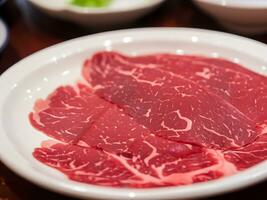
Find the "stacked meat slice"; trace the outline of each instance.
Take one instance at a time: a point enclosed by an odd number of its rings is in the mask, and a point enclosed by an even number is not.
[[[167,54],[162,54],[134,57],[129,57],[113,52],[100,52],[85,62],[83,69],[83,75],[89,84],[78,84],[74,86],[61,86],[45,100],[36,101],[35,110],[30,115],[30,120],[33,126],[44,133],[60,142],[45,142],[41,148],[37,148],[33,154],[38,160],[63,172],[72,180],[93,184],[122,187],[152,187],[181,185],[210,180],[230,175],[254,165],[267,158],[267,129],[264,121],[267,117],[267,95],[266,78],[247,70],[239,65],[220,59],[216,59],[194,56],[182,56]]]

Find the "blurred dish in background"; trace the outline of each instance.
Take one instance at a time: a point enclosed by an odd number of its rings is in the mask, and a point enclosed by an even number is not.
[[[146,14],[156,8],[156,7],[165,0],[112,0],[109,2],[106,1],[106,3],[102,0],[95,1],[89,0],[56,0],[58,1],[50,0],[27,0],[35,6],[39,8],[43,11],[52,16],[64,19],[83,25],[91,27],[104,28],[116,25],[125,24],[129,22],[133,21]],[[77,4],[82,5],[84,6],[77,6]]]
[[[8,33],[7,28],[3,21],[0,19],[0,54],[6,45],[8,40]]]
[[[267,0],[194,0],[195,4],[209,14],[215,17],[219,22],[221,24],[228,29],[235,32],[243,34],[257,34],[267,32]]]
[[[0,16],[4,15],[3,14],[3,8],[4,10],[3,6],[6,1],[7,0],[0,0]]]
[[[94,7],[96,8],[109,6],[112,1],[113,0],[70,0],[70,3],[73,5],[83,7]]]
[[[0,0],[0,6],[5,3],[3,2],[6,2],[6,0]]]

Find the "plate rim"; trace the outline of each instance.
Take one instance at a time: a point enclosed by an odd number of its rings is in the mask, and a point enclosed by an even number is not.
[[[213,195],[231,191],[239,189],[267,179],[267,171],[265,170],[267,166],[267,162],[263,162],[257,165],[235,175],[217,180],[207,182],[184,186],[162,188],[146,189],[125,189],[91,185],[75,182],[71,182],[71,184],[46,176],[43,173],[36,171],[31,172],[32,168],[23,156],[19,154],[13,146],[11,141],[5,136],[4,129],[1,120],[0,125],[0,141],[3,141],[0,147],[0,159],[7,167],[20,176],[44,188],[70,196],[85,198],[89,197],[94,198],[124,199],[169,199],[174,198],[178,199],[206,197]],[[230,38],[238,42],[253,46],[262,50],[261,55],[267,54],[267,46],[263,43],[250,39],[244,37],[222,32],[191,28],[138,28],[136,29],[127,29],[94,34],[77,38],[54,45],[37,52],[29,56],[15,64],[3,73],[0,77],[0,84],[7,84],[6,82],[10,76],[18,74],[26,63],[30,61],[42,58],[42,64],[56,52],[59,53],[60,49],[76,44],[76,45],[85,40],[92,40],[96,37],[100,38],[104,38],[109,35],[111,38],[125,35],[125,33],[135,34],[133,33],[147,32],[160,34],[168,32],[183,33],[210,35],[220,35],[215,37]],[[4,95],[0,95],[0,117],[2,117],[2,111],[5,100]],[[17,161],[13,159],[20,156],[20,160],[24,162],[17,166]],[[8,92],[9,87],[5,87],[3,93]],[[9,149],[9,154],[5,155],[5,152]],[[42,67],[42,65],[38,65],[38,67]],[[265,61],[267,64],[267,57]]]
[[[139,10],[145,9],[159,5],[165,1],[166,0],[153,0],[149,2],[145,2],[139,5],[133,6],[134,7],[120,8],[113,9],[105,8],[99,8],[95,9],[91,8],[87,8],[70,5],[63,6],[62,8],[55,8],[44,5],[36,0],[27,0],[31,3],[43,9],[51,10],[61,12],[69,12],[77,14],[88,14],[88,15],[92,14],[96,15],[97,14],[101,15],[108,14],[113,14],[120,13],[131,12]]]
[[[215,6],[217,6],[227,8],[242,9],[246,10],[253,9],[262,10],[266,10],[267,8],[267,2],[256,3],[252,4],[242,4],[242,2],[234,2],[222,0],[215,0],[217,1],[211,0],[193,0],[196,2],[208,4]]]

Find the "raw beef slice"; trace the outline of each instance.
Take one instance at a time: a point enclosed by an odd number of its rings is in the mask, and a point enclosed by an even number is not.
[[[67,144],[63,144],[57,143],[55,144],[41,147],[43,148],[36,148],[33,154],[38,160],[50,166],[59,170],[68,176],[70,179],[81,182],[92,183],[100,185],[121,186],[123,181],[129,181],[139,179],[136,177],[122,165],[114,160],[111,156],[101,151],[96,150],[92,148],[83,148],[78,146]]]
[[[258,129],[261,134],[254,142],[250,144],[235,150],[226,151],[224,152],[225,156],[225,159],[232,163],[234,163],[238,170],[242,170],[255,165],[256,164],[262,161],[267,159],[267,122],[265,122],[265,123],[258,127]]]
[[[153,95],[153,88],[160,84],[160,78],[165,76],[155,76],[154,73],[156,69],[161,72],[168,70],[172,72],[170,75],[193,81],[201,85],[197,78],[192,75],[187,77],[186,74],[190,75],[190,69],[198,70],[198,68],[205,66],[227,71],[231,71],[237,74],[232,76],[233,79],[242,76],[246,76],[250,78],[231,83],[226,78],[224,79],[219,76],[213,79],[226,85],[236,84],[240,91],[245,91],[245,88],[251,87],[244,96],[239,95],[239,104],[245,104],[235,107],[238,101],[231,100],[232,96],[225,98],[224,94],[220,94],[216,88],[216,83],[207,81],[207,85],[203,84],[207,92],[224,99],[226,104],[228,103],[231,108],[232,105],[239,114],[248,120],[247,122],[254,131],[250,132],[251,136],[255,139],[249,142],[245,145],[235,149],[223,151],[226,159],[234,164],[240,170],[250,167],[266,159],[267,151],[266,137],[267,129],[266,121],[262,121],[266,115],[265,97],[266,98],[265,86],[262,87],[263,83],[266,83],[266,78],[260,75],[254,73],[236,64],[220,59],[213,59],[201,57],[189,56],[179,56],[166,54],[135,57],[127,57],[116,53],[108,52],[103,52],[95,55],[92,59],[85,62],[83,72],[84,76],[89,82],[95,86],[98,93],[110,101],[119,102],[122,107],[126,106],[130,113],[135,115],[135,112],[141,111],[140,106],[136,106],[136,110],[131,110],[133,105],[127,106],[132,103],[139,103],[143,106],[146,102],[140,94],[140,101],[136,100],[125,102],[121,102],[123,98],[127,96],[131,99],[129,94],[139,92],[134,86],[139,84],[140,89],[144,88],[141,84],[146,85],[150,85],[150,89],[142,94]],[[125,80],[128,86],[133,86],[134,90],[122,87]],[[255,113],[261,114],[261,120],[257,121],[255,117]],[[183,91],[179,91],[182,97],[189,98]],[[106,87],[113,89],[113,94],[107,92]],[[247,105],[251,105],[249,109],[254,112],[254,114],[245,109]],[[207,105],[206,108],[214,108],[209,100],[210,105]],[[252,80],[256,82],[260,88],[251,83]],[[143,115],[139,116],[147,116],[147,112],[143,111]],[[233,140],[239,138],[242,140],[243,135],[237,137]],[[176,64],[175,66],[170,57],[175,60]],[[129,78],[124,79],[120,76],[125,76]],[[149,115],[151,115],[151,110],[148,111]],[[183,65],[177,66],[179,62]],[[226,77],[230,74],[224,73]],[[148,71],[145,77],[145,70]],[[208,63],[198,63],[199,61]],[[120,95],[120,100],[116,99]],[[202,119],[202,114],[198,116]],[[170,62],[170,65],[164,63]],[[169,103],[170,99],[165,102]],[[112,80],[108,80],[111,76]],[[242,93],[237,92],[237,95]],[[158,98],[158,91],[156,95]],[[253,86],[249,85],[250,82]],[[217,86],[219,90],[221,88]],[[239,108],[245,108],[243,110]],[[103,73],[101,74],[101,69]]]
[[[120,65],[140,67],[147,66],[144,68],[155,68],[168,71],[193,81],[199,85],[208,89],[213,93],[223,98],[243,113],[250,119],[256,122],[262,123],[267,117],[267,78],[246,69],[237,64],[221,59],[208,58],[197,56],[184,56],[169,54],[161,54],[133,57],[129,57],[113,52],[105,52],[94,55],[94,62],[98,60],[102,60],[113,66]],[[86,66],[90,66],[88,62]]]
[[[49,136],[64,142],[71,142],[77,138],[88,127],[108,108],[109,104],[108,103],[92,93],[89,87],[79,84],[75,87],[68,86],[60,87],[54,92],[45,100],[38,100],[35,105],[34,112],[30,113],[30,120],[33,126]]]
[[[176,172],[180,170],[174,168],[175,162],[166,163],[166,167],[162,162],[160,166],[152,165],[155,175],[152,175],[145,171],[141,171],[138,167],[138,161],[130,159],[103,151],[99,151],[89,147],[85,148],[79,146],[67,144],[56,143],[51,145],[46,145],[41,148],[36,148],[33,154],[38,160],[50,166],[59,170],[65,174],[71,179],[76,181],[106,186],[143,187],[152,187],[182,185],[197,182],[201,182],[221,177],[225,175],[230,175],[236,172],[236,169],[234,165],[227,161],[218,152],[210,150],[210,156],[214,156],[213,160],[218,159],[213,165],[206,167],[207,163],[200,164],[198,169],[192,164],[187,165],[195,168],[190,171],[186,170],[182,172]],[[194,156],[188,156],[187,161],[188,162],[194,161]],[[163,171],[164,168],[174,169],[174,170]],[[179,163],[178,159],[175,163]],[[185,166],[182,162],[181,166]]]
[[[157,69],[150,65],[133,65],[116,61],[117,57],[110,59],[106,57],[106,53],[95,54],[87,71],[90,75],[89,80],[97,94],[120,107],[128,114],[134,118],[139,123],[143,125],[156,135],[172,141],[191,143],[205,147],[219,149],[229,149],[238,148],[252,142],[256,137],[255,126],[254,122],[232,105],[218,96],[208,92],[205,88],[200,86],[189,80],[175,74]]]
[[[122,110],[110,104],[108,109],[89,127],[82,133],[78,129],[74,129],[80,134],[72,133],[77,136],[71,140],[71,144],[59,144],[51,145],[36,149],[33,155],[40,161],[60,170],[74,180],[95,184],[115,186],[142,187],[148,187],[178,185],[188,184],[201,181],[205,181],[232,174],[236,172],[236,167],[224,159],[222,152],[210,149],[206,149],[193,145],[181,143],[177,143],[160,138],[151,133],[144,127],[136,123],[134,119],[124,114]],[[64,111],[61,109],[53,112],[58,124],[62,124],[61,135],[68,137],[64,129],[69,127],[64,126],[65,119],[56,117]],[[69,85],[56,90],[59,92],[53,93],[53,98],[57,99],[65,93],[64,88],[72,89]],[[46,121],[47,115],[40,115],[42,112],[38,114],[39,120]],[[80,85],[73,95],[80,94],[79,88],[83,91],[85,86]],[[72,98],[64,101],[65,109],[67,110]],[[96,162],[97,155],[101,159],[109,161]],[[93,168],[93,163],[100,163],[96,169]],[[111,174],[118,178],[111,179]],[[55,134],[53,137],[58,139],[58,134]],[[112,172],[112,168],[117,168],[118,172],[114,169]],[[87,93],[90,97],[94,94]],[[59,139],[66,141],[63,137]],[[121,172],[120,176],[115,174]],[[46,101],[51,99],[51,95]],[[44,128],[44,133],[48,130]],[[94,172],[98,169],[99,173]],[[75,107],[75,103],[71,105]],[[76,107],[79,107],[79,102]],[[49,116],[50,121],[52,116]],[[109,168],[104,170],[105,167]]]

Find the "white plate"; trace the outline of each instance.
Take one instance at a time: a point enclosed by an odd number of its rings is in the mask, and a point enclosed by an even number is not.
[[[7,43],[8,37],[8,33],[7,28],[3,21],[0,19],[0,52],[3,50]]]
[[[96,186],[74,182],[68,179],[58,171],[44,165],[35,160],[32,155],[34,148],[40,146],[41,142],[48,138],[31,126],[28,120],[28,114],[32,110],[34,102],[39,98],[44,98],[59,85],[74,83],[80,76],[80,72],[83,61],[97,51],[102,50],[116,50],[131,55],[136,55],[145,53],[162,52],[194,54],[199,54],[216,57],[220,56],[245,65],[252,70],[267,75],[267,48],[264,44],[238,36],[218,32],[196,29],[162,28],[151,28],[149,29],[138,29],[109,32],[78,38],[46,49],[32,55],[16,64],[3,74],[0,79],[1,90],[0,101],[0,153],[1,159],[8,167],[21,176],[45,188],[68,195],[85,198],[128,199],[149,199],[153,200],[175,198],[175,199],[196,198],[232,191],[261,181],[267,178],[267,161],[235,175],[218,180],[185,186],[151,189],[122,189]]]
[[[110,26],[116,25],[125,24],[134,20],[146,14],[154,9],[165,0],[113,0],[109,6],[101,8],[86,8],[82,7],[74,6],[70,4],[70,0],[27,0],[31,3],[50,15],[64,19],[83,25],[91,27],[106,28]]]

